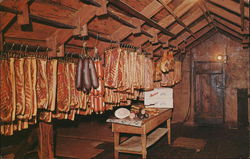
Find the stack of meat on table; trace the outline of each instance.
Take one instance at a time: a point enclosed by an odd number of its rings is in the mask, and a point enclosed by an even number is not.
[[[117,48],[105,51],[105,64],[103,67],[101,59],[93,59],[89,57],[82,58],[77,61],[68,61],[56,59],[42,59],[33,57],[15,58],[0,58],[0,134],[9,135],[13,135],[14,131],[20,130],[28,128],[29,124],[34,124],[38,121],[51,122],[53,118],[74,120],[76,114],[83,115],[89,115],[94,112],[100,114],[107,110],[111,110],[115,106],[130,106],[132,100],[143,100],[143,91],[153,90],[155,87],[168,86],[172,86],[180,81],[181,77],[181,62],[175,61],[171,52],[164,53],[162,59],[156,62],[140,52],[136,51],[130,51],[126,49]]]

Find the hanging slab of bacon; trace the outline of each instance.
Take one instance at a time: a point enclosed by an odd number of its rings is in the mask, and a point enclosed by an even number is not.
[[[99,79],[103,79],[104,77],[104,69],[102,65],[102,62],[98,59],[94,61],[94,64],[96,69],[97,75]]]
[[[40,113],[39,119],[42,121],[49,122],[53,121],[52,120],[52,112],[50,111],[43,111],[41,112]]]
[[[71,98],[70,103],[70,108],[76,108],[76,107],[78,103],[76,93],[77,89],[76,91],[75,85],[76,81],[75,83],[76,68],[76,65],[74,63],[70,63],[68,64],[69,66],[69,76],[70,84],[69,82],[70,86],[70,94]]]
[[[49,95],[48,106],[48,110],[53,111],[55,110],[56,103],[56,99],[57,83],[57,73],[58,61],[54,59],[53,60],[49,60],[47,63],[47,77],[48,81]]]
[[[15,120],[16,104],[16,88],[15,79],[14,62],[14,58],[10,58],[9,60],[0,60],[0,84],[0,121],[3,122],[8,122],[13,121]]]
[[[154,89],[154,85],[153,81],[154,77],[153,76],[154,66],[153,61],[149,58],[145,58],[145,77],[144,75],[145,81],[145,85],[144,90],[152,90]]]
[[[57,88],[57,110],[60,112],[68,112],[70,107],[70,94],[71,90],[70,85],[69,66],[68,63],[60,62],[58,64],[58,73],[57,77],[58,81]]]
[[[159,61],[155,62],[155,68],[154,77],[154,81],[161,81],[162,79],[161,63],[161,60],[157,60]]]
[[[109,57],[105,57],[108,59],[106,64],[108,64],[105,67],[105,86],[112,88],[117,88],[118,86],[118,82],[117,78],[118,80],[119,62],[120,58],[121,50],[119,47],[118,49],[107,51],[109,52],[105,55]]]
[[[49,92],[47,76],[47,68],[46,70],[47,64],[47,60],[42,59],[38,59],[37,62],[38,67],[37,78],[37,88],[36,88],[38,108],[41,109],[46,109],[48,108]]]
[[[31,76],[32,84],[33,98],[32,96],[33,100],[32,112],[32,116],[36,116],[37,112],[37,95],[36,91],[37,83],[37,62],[35,58],[31,58]]]
[[[25,109],[25,92],[24,87],[25,83],[24,78],[24,59],[22,58],[15,60],[15,72],[16,88],[16,115],[24,115]]]
[[[25,86],[25,113],[23,117],[23,119],[31,119],[32,117],[33,111],[32,111],[33,109],[32,108],[34,103],[33,92],[34,94],[33,90],[31,70],[31,58],[25,58],[24,67],[25,72],[24,70]]]
[[[169,71],[174,69],[174,61],[173,52],[169,50],[166,52],[164,52],[162,57],[161,58],[161,70],[164,74],[165,73]]]
[[[174,74],[174,80],[173,78],[175,84],[176,83],[177,83],[181,81],[181,62],[179,61],[175,61]]]

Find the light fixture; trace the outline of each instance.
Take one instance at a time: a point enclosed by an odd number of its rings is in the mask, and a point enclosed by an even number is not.
[[[217,55],[217,59],[218,61],[226,63],[227,59],[227,56],[225,55]]]

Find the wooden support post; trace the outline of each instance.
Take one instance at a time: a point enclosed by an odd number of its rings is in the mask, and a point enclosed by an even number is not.
[[[167,121],[168,135],[168,144],[171,145],[171,119],[168,119]]]
[[[0,51],[3,51],[4,40],[3,37],[3,32],[0,32]]]
[[[18,14],[17,16],[17,20],[18,24],[24,25],[29,24],[29,7],[27,3],[26,4],[25,3],[21,9],[22,13],[23,14]]]
[[[119,152],[116,150],[118,146],[120,143],[120,134],[118,132],[114,132],[114,158],[117,159],[118,159],[119,155]]]
[[[59,46],[57,54],[57,57],[64,57],[65,53],[65,48],[63,43],[61,46]]]
[[[56,37],[54,36],[50,36],[52,37],[47,38],[46,43],[47,43],[47,47],[51,48],[52,50],[48,52],[48,57],[56,57],[57,55],[57,44]]]
[[[84,37],[87,36],[88,36],[88,29],[87,24],[84,24],[81,28],[80,32],[80,36]]]
[[[147,149],[146,144],[147,146],[146,138],[147,140],[147,135],[146,134],[142,134],[141,136],[142,146],[142,158],[145,159],[146,159],[147,155]]]
[[[54,125],[43,122],[40,122],[39,125],[39,129],[38,138],[39,144],[38,153],[39,159],[54,159],[54,151],[53,134],[53,126]]]

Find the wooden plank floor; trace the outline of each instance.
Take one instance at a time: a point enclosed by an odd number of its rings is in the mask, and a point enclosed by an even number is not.
[[[182,136],[185,137],[197,138],[206,139],[207,143],[204,149],[200,152],[196,152],[195,150],[191,150],[180,148],[172,147],[167,144],[167,136],[163,137],[160,141],[149,149],[148,154],[148,159],[245,159],[249,157],[249,135],[248,130],[230,130],[222,128],[202,127],[190,127],[177,125],[173,125],[173,140],[178,137]],[[104,150],[105,151],[92,159],[113,159],[113,143],[105,143],[97,147]],[[124,154],[120,153],[120,159],[140,159],[141,157],[140,155],[136,155]]]

